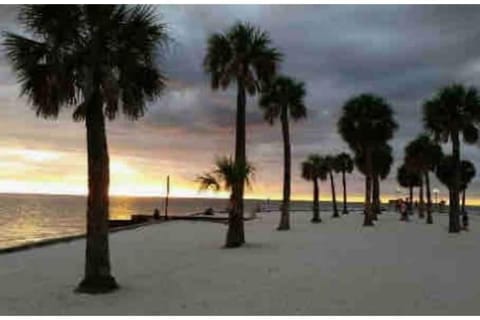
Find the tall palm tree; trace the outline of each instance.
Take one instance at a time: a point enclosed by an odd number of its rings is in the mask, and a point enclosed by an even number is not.
[[[77,290],[81,292],[94,293],[107,292],[117,288],[117,284],[111,274],[108,239],[109,189],[109,160],[105,127],[105,117],[112,121],[120,110],[129,118],[136,119],[144,114],[146,102],[158,97],[164,87],[164,77],[155,63],[156,51],[164,46],[168,39],[164,24],[160,23],[153,7],[147,6],[103,5],[28,5],[21,8],[19,19],[27,34],[36,36],[32,37],[11,33],[5,35],[4,45],[22,88],[22,94],[28,96],[38,116],[46,118],[56,118],[63,107],[74,107],[73,116],[75,120],[85,120],[87,135],[88,179],[87,228],[85,275]]]
[[[409,190],[409,197],[408,210],[410,214],[413,209],[413,188],[420,186],[421,180],[421,175],[416,171],[412,170],[403,163],[398,169],[397,174],[397,181],[401,187],[408,188]]]
[[[461,209],[464,227],[468,227],[468,217],[467,213],[465,209],[465,193],[468,185],[473,178],[476,174],[475,165],[474,167],[473,163],[467,160],[462,160],[460,165],[461,169],[460,184],[460,189],[462,192],[462,207]],[[452,201],[452,190],[454,182],[454,156],[448,155],[441,160],[436,169],[436,175],[440,182],[446,186],[449,190],[450,199],[448,200]]]
[[[271,83],[261,94],[260,106],[264,113],[264,117],[272,126],[276,119],[280,118],[284,148],[284,166],[283,189],[283,200],[281,210],[281,217],[278,230],[290,230],[289,208],[290,204],[291,182],[291,149],[289,127],[289,120],[290,116],[294,120],[298,120],[306,117],[306,109],[304,100],[306,92],[304,83],[285,76],[277,76]]]
[[[348,153],[343,152],[337,155],[335,160],[337,164],[336,165],[342,175],[343,197],[343,209],[342,214],[348,214],[347,205],[347,198],[346,177],[346,173],[351,173],[353,170],[353,161],[351,157]]]
[[[255,95],[264,84],[269,82],[276,72],[281,56],[279,52],[271,46],[271,40],[268,34],[258,28],[247,23],[236,23],[224,33],[215,33],[208,38],[207,51],[204,61],[204,69],[211,77],[211,86],[213,90],[226,89],[235,81],[237,88],[236,140],[235,145],[235,162],[240,166],[246,162],[246,94]],[[240,182],[232,189],[236,207],[231,212],[227,236],[227,247],[240,247],[245,241],[243,219],[243,205],[244,183]]]
[[[449,232],[456,233],[460,231],[459,209],[460,175],[460,135],[462,135],[465,143],[475,143],[478,139],[478,130],[476,126],[480,118],[480,102],[477,91],[474,87],[467,88],[458,84],[454,84],[443,88],[432,98],[424,103],[423,110],[423,120],[425,128],[431,133],[436,141],[446,143],[450,140],[452,144],[452,153],[454,161],[454,178],[452,182],[450,211],[449,214]]]
[[[245,183],[247,187],[251,187],[251,180],[253,177],[255,170],[253,166],[248,162],[242,167],[238,166],[231,157],[218,157],[215,162],[215,167],[211,172],[207,172],[202,175],[197,176],[196,181],[199,185],[200,190],[205,190],[210,189],[216,192],[221,190],[230,191],[229,206],[229,211],[233,210],[236,207],[234,201],[236,200],[233,196],[232,191],[234,185],[241,181]]]
[[[365,172],[366,184],[374,179],[372,160],[373,162],[372,153],[375,146],[381,144],[388,142],[392,137],[397,125],[393,118],[393,112],[389,104],[383,98],[370,94],[362,94],[348,100],[343,107],[342,114],[338,123],[338,130],[343,139],[349,146],[355,154],[365,154]],[[373,226],[373,217],[371,203],[371,196],[366,196],[365,207],[364,226]],[[366,188],[368,194],[371,188]]]
[[[335,156],[334,156],[329,155],[324,158],[328,169],[328,175],[330,179],[331,191],[332,201],[333,217],[336,218],[340,217],[337,206],[336,199],[336,193],[334,180],[333,175],[333,173],[340,172],[340,167],[339,167]]]
[[[323,180],[327,179],[328,169],[324,158],[320,156],[315,154],[310,154],[306,160],[302,162],[301,167],[301,174],[303,179],[313,182],[313,216],[311,220],[312,223],[317,223],[321,222],[319,211],[319,180]]]
[[[371,192],[367,193],[371,196],[373,219],[378,220],[377,215],[381,213],[380,188],[380,179],[382,180],[386,178],[390,172],[391,166],[393,162],[393,152],[391,146],[387,144],[382,144],[375,146],[372,150],[372,156],[373,178],[367,185],[367,188],[371,188]],[[355,163],[358,169],[361,173],[365,174],[366,170],[365,156],[361,153],[358,153],[355,157]]]
[[[405,149],[405,163],[409,168],[418,172],[422,175],[425,182],[426,195],[427,201],[426,210],[427,208],[427,217],[426,221],[428,225],[433,223],[432,210],[432,203],[430,185],[429,172],[434,171],[437,165],[443,157],[443,153],[441,147],[436,143],[426,134],[421,134],[407,145]]]

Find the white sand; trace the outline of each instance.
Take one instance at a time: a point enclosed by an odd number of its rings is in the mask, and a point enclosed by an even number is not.
[[[93,296],[73,294],[72,290],[82,276],[84,244],[82,240],[0,256],[0,314],[216,314],[220,315],[231,314],[480,314],[480,282],[477,276],[480,270],[480,223],[477,217],[471,217],[471,232],[451,235],[446,232],[447,217],[436,217],[435,225],[427,225],[415,218],[408,224],[399,222],[396,214],[384,214],[375,228],[361,228],[362,215],[354,214],[334,220],[323,213],[324,224],[309,224],[310,214],[294,214],[293,231],[276,232],[277,214],[261,214],[258,219],[247,223],[247,246],[239,249],[221,249],[225,234],[225,226],[217,223],[179,221],[116,233],[111,236],[111,247],[113,271],[122,288],[113,294]]]

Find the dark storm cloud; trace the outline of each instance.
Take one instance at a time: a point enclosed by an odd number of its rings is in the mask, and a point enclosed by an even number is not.
[[[400,127],[393,142],[397,166],[401,161],[405,144],[421,131],[421,104],[439,87],[457,81],[478,85],[480,80],[480,28],[478,24],[480,16],[480,6],[335,6],[318,5],[314,6],[184,6],[180,8],[171,6],[160,6],[159,10],[172,27],[172,31],[178,35],[173,55],[168,68],[174,77],[191,84],[198,91],[198,83],[208,83],[208,79],[201,69],[207,36],[213,32],[223,31],[236,20],[248,21],[257,25],[269,32],[275,44],[285,55],[281,71],[306,82],[308,91],[307,103],[310,110],[310,118],[294,127],[292,131],[295,162],[299,162],[310,152],[337,152],[348,149],[336,133],[336,123],[343,103],[351,96],[365,91],[377,93],[383,96],[391,103]],[[169,124],[178,123],[195,130],[194,119],[199,119],[208,126],[225,122],[233,125],[235,95],[230,95],[231,102],[226,113],[221,111],[222,105],[211,102],[215,94],[202,93],[200,100],[203,107],[188,116],[182,112],[182,117],[164,117]],[[281,164],[281,142],[278,130],[266,127],[254,130],[249,147],[253,154],[271,164],[276,162],[279,169]],[[394,191],[395,167],[390,176],[390,192]],[[467,155],[480,159],[476,154],[477,149],[473,148]],[[256,111],[255,100],[250,100],[250,110]],[[210,90],[205,86],[201,90]]]
[[[234,86],[227,91],[212,91],[202,65],[208,36],[214,32],[222,32],[236,21],[248,21],[269,32],[274,43],[285,55],[280,71],[306,82],[308,94],[306,100],[309,118],[292,125],[294,180],[294,191],[309,193],[310,186],[302,182],[298,176],[299,163],[311,152],[328,153],[349,150],[337,133],[336,127],[342,104],[351,96],[364,92],[372,92],[383,96],[391,104],[400,127],[391,143],[395,154],[395,164],[383,190],[391,195],[396,189],[395,176],[396,168],[402,160],[404,145],[421,131],[421,104],[439,87],[456,81],[480,87],[480,6],[416,6],[368,5],[360,6],[344,5],[270,6],[231,5],[225,6],[161,5],[157,8],[174,41],[162,58],[162,67],[169,77],[168,88],[161,99],[151,105],[143,120],[135,123],[124,121],[109,124],[109,135],[113,151],[147,157],[153,149],[162,157],[171,157],[187,171],[192,158],[187,155],[202,153],[201,166],[206,167],[215,154],[229,153],[233,148],[236,94]],[[248,100],[248,154],[257,167],[257,180],[280,190],[282,161],[282,142],[278,124],[272,127],[264,123],[255,96]],[[63,144],[67,148],[74,142],[73,131],[64,138],[50,134],[34,134],[36,122],[33,115],[25,116],[17,114],[15,80],[2,55],[0,59],[0,99],[5,106],[0,112],[4,116],[26,124],[27,129],[20,134],[23,145],[29,145],[28,136],[36,143],[41,135],[45,144]],[[0,25],[3,30],[18,30],[15,18],[17,7],[2,5],[0,12]],[[480,172],[480,153],[477,146],[464,147],[465,157],[475,162]],[[70,124],[70,117],[66,116],[57,125],[82,130],[81,126]],[[363,186],[357,173],[353,190],[361,192]],[[2,132],[13,136],[15,123],[11,122]],[[475,190],[480,189],[480,180],[474,182]],[[77,140],[74,146],[83,147]]]

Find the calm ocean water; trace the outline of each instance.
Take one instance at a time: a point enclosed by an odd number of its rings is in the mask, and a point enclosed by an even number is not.
[[[65,236],[81,234],[85,233],[86,213],[86,198],[82,196],[48,195],[12,195],[2,194],[0,198],[0,248],[10,247],[27,243]],[[158,208],[163,213],[164,202],[162,198],[130,197],[111,197],[110,204],[110,219],[129,219],[132,214],[152,214],[154,209]],[[179,215],[201,212],[210,207],[216,210],[222,210],[226,208],[227,200],[222,199],[192,198],[171,198],[169,202],[169,213]],[[259,200],[245,200],[245,211],[249,212],[260,206],[266,207],[266,202]],[[311,210],[311,202],[305,201],[293,201],[292,206],[292,211]],[[331,212],[331,202],[322,202],[320,210]],[[278,206],[280,201],[270,201],[268,208],[275,210]],[[348,204],[353,211],[361,211],[361,204]]]

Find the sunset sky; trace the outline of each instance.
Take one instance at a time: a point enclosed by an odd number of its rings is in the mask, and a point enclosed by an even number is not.
[[[168,77],[168,88],[162,97],[150,106],[147,115],[134,123],[121,117],[107,125],[111,166],[111,194],[163,195],[165,178],[168,173],[172,181],[172,196],[213,196],[213,193],[199,193],[197,186],[193,181],[196,175],[210,169],[216,156],[234,153],[235,90],[214,92],[209,87],[209,80],[202,68],[207,36],[211,33],[224,30],[236,21],[249,21],[270,33],[274,43],[285,55],[280,71],[306,82],[308,119],[292,124],[293,164],[293,199],[310,199],[312,186],[300,178],[300,163],[310,153],[337,153],[349,150],[337,133],[336,124],[342,105],[349,97],[364,92],[373,92],[383,96],[391,103],[400,127],[391,143],[395,153],[395,161],[390,175],[382,185],[384,199],[400,195],[395,179],[396,170],[402,160],[404,145],[421,131],[421,103],[438,88],[456,81],[480,87],[480,6],[353,6],[349,5],[281,6],[266,5],[258,6],[200,6],[174,5],[157,7],[161,20],[167,23],[173,42],[168,51],[159,60]],[[66,109],[57,120],[37,119],[25,98],[19,98],[19,87],[2,51],[0,55],[0,120],[0,192],[84,194],[86,190],[86,148],[84,124],[72,122],[71,110]],[[247,153],[256,170],[253,188],[246,197],[277,198],[281,197],[283,152],[280,125],[270,126],[264,121],[257,105],[257,98],[248,99],[247,114]],[[19,31],[16,20],[17,8],[13,6],[0,6],[0,30]],[[348,180],[352,199],[359,200],[363,192],[363,178],[355,172]],[[464,158],[473,161],[480,172],[480,148],[476,145],[462,148]],[[471,203],[480,201],[480,183],[477,177],[470,188]],[[325,181],[321,186],[321,199],[330,198],[329,186]],[[433,178],[432,186],[441,189],[441,196],[446,197],[446,190]],[[338,179],[337,189],[342,188]]]

